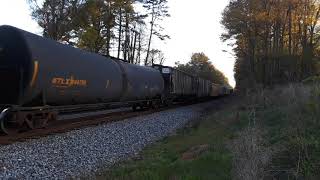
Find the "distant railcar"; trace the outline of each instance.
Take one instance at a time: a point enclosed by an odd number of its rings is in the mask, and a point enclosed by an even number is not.
[[[226,85],[222,85],[220,89],[220,94],[223,95],[227,95],[232,94],[233,90],[232,88]]]
[[[194,83],[195,81],[195,77],[189,74],[171,67],[167,66],[157,65],[153,65],[153,68],[157,70],[162,74],[165,84],[164,92],[164,96],[168,99],[172,99],[183,98],[192,97],[196,96],[197,88]]]
[[[220,95],[220,91],[221,85],[213,83],[211,85],[211,89],[210,96],[212,97],[216,97]]]
[[[197,97],[208,97],[210,96],[211,88],[212,88],[211,85],[211,81],[206,80],[201,78],[198,78],[198,84]]]
[[[194,79],[194,77],[182,71],[172,68],[170,68],[171,79],[172,85],[171,93],[180,96],[193,96],[195,93],[195,89],[193,85]],[[164,68],[162,72],[163,73],[165,73],[166,69]]]
[[[189,74],[180,70],[167,66],[157,65],[153,65],[154,68],[160,71],[164,79],[165,83],[165,97],[173,99],[179,99],[184,98],[182,99],[187,100],[189,98],[195,98],[210,97],[210,96],[212,89],[212,82],[199,77],[194,75]]]

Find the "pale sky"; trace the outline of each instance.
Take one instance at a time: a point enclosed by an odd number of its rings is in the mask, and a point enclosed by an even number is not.
[[[224,30],[220,23],[221,17],[221,13],[230,0],[169,0],[169,11],[172,16],[163,22],[163,26],[171,37],[172,38],[164,43],[156,41],[153,45],[164,52],[166,59],[165,65],[173,66],[175,61],[180,61],[180,63],[185,63],[189,61],[193,52],[204,52],[210,59],[215,66],[227,76],[231,85],[235,85],[233,69],[234,63],[234,58],[232,55],[231,47],[227,47],[226,43],[221,43],[220,36]],[[29,8],[25,0],[0,0],[0,25],[11,25],[30,32],[41,35],[41,30],[35,21],[32,20]],[[228,50],[228,52],[223,52],[223,50]]]

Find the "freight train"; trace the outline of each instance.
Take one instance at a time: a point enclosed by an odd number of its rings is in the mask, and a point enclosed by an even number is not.
[[[87,52],[10,26],[0,26],[0,81],[2,84],[0,90],[0,106],[1,110],[0,119],[1,130],[6,133],[26,128],[31,129],[45,127],[51,121],[55,121],[58,114],[64,111],[73,111],[81,109],[86,109],[105,108],[113,104],[124,104],[135,109],[149,106],[168,105],[175,101],[186,99],[199,98],[229,94],[231,89],[224,86],[218,85],[196,76],[191,75],[171,67],[159,65],[154,65],[151,67],[147,67],[130,64],[114,58]]]

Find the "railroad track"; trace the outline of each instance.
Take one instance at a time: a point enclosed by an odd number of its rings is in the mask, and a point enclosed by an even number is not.
[[[12,144],[16,142],[23,142],[30,139],[36,139],[50,135],[62,133],[67,132],[78,129],[108,123],[119,121],[130,118],[135,117],[151,114],[153,113],[188,105],[194,104],[196,103],[182,103],[180,104],[176,104],[169,107],[163,107],[156,109],[152,109],[137,111],[132,111],[131,108],[122,108],[102,111],[90,112],[73,114],[63,115],[58,118],[58,120],[52,123],[45,128],[32,130],[9,135],[3,135],[5,134],[0,135],[0,145],[7,145]]]

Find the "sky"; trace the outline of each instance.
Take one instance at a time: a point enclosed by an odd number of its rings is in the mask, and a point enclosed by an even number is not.
[[[201,52],[205,53],[216,68],[225,74],[232,86],[235,86],[234,74],[233,69],[235,59],[232,53],[231,47],[227,46],[227,43],[221,42],[220,35],[225,31],[220,23],[221,17],[221,13],[230,0],[168,0],[169,12],[171,16],[162,22],[162,26],[165,28],[165,32],[172,38],[164,42],[155,39],[153,46],[163,51],[166,59],[164,65],[174,66],[174,62],[187,63],[190,59],[192,53]],[[30,32],[41,35],[41,29],[34,20],[30,16],[31,13],[28,5],[25,0],[0,0],[0,25],[11,25]]]

